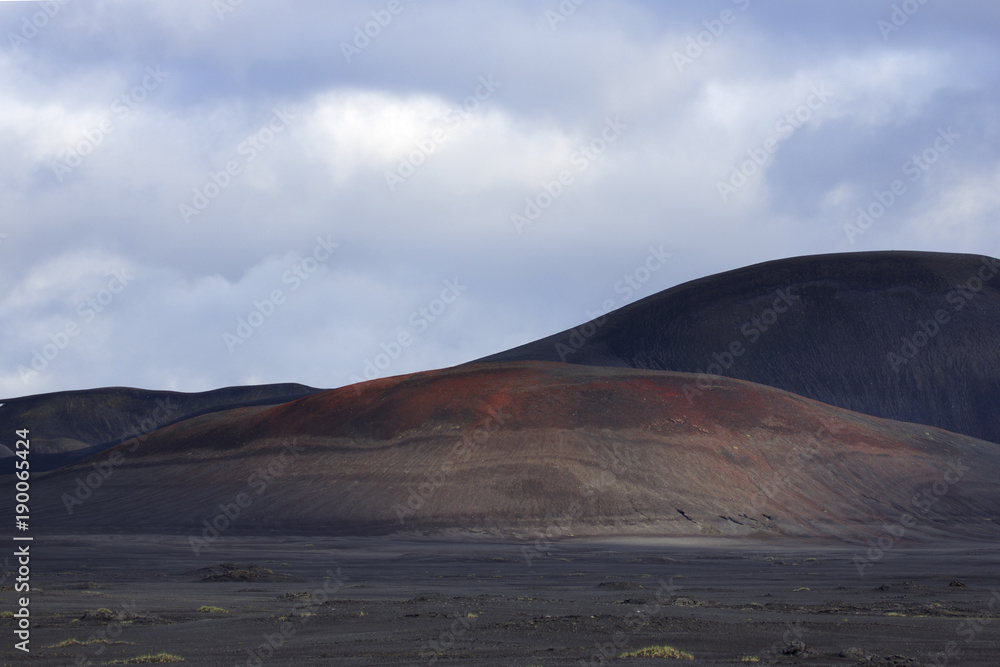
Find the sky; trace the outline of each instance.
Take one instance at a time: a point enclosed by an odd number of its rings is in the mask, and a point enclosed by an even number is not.
[[[461,364],[563,330],[682,282],[768,260],[812,254],[896,249],[1000,255],[1000,4],[957,0],[798,2],[724,0],[679,2],[572,0],[263,2],[256,0],[0,2],[0,398],[108,386],[187,391],[290,381],[328,389],[367,379]]]

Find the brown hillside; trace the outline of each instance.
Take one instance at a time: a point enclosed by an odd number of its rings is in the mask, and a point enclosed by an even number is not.
[[[863,416],[761,385],[726,378],[697,387],[695,375],[538,362],[478,364],[379,380],[312,395],[280,406],[243,408],[201,416],[158,430],[132,452],[125,445],[35,480],[34,517],[41,529],[211,533],[206,521],[232,532],[275,531],[298,534],[439,531],[528,537],[630,534],[671,536],[760,534],[857,538],[879,534],[885,525],[902,525],[908,534],[992,535],[1000,516],[1000,448],[993,444],[931,428]]]

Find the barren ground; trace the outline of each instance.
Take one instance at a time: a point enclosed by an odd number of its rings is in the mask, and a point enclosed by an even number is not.
[[[692,539],[492,543],[390,538],[223,537],[196,556],[182,536],[37,536],[32,546],[32,651],[29,657],[13,650],[10,618],[3,618],[3,665],[109,664],[149,653],[170,652],[195,665],[497,665],[664,664],[664,660],[619,658],[619,653],[652,645],[670,645],[695,657],[680,664],[939,665],[996,665],[1000,640],[1000,548],[982,544],[952,544],[946,549],[891,547],[861,573],[852,558],[866,555],[862,548],[803,543]],[[9,576],[1,593],[3,610],[14,608]],[[204,605],[227,611],[198,611]]]

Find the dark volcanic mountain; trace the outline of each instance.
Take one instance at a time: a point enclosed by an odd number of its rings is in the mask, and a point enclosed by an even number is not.
[[[776,387],[829,404],[875,416],[928,425],[1000,443],[1000,344],[1000,260],[975,255],[913,252],[868,252],[801,257],[764,263],[692,281],[651,296],[578,327],[480,360],[493,361],[549,360],[596,366],[614,366],[702,373],[704,384],[712,376],[727,376]]]
[[[197,393],[143,390],[131,388],[110,388],[52,393],[2,400],[0,410],[0,445],[12,450],[15,429],[31,428],[32,468],[37,471],[51,469],[167,425],[202,414],[245,406],[278,404],[306,396],[321,390],[298,384],[267,385],[232,387]],[[0,457],[0,475],[12,472],[12,459]]]
[[[860,415],[765,386],[725,378],[706,382],[693,394],[696,375],[536,362],[473,365],[384,379],[319,393],[274,407],[246,407],[207,414],[160,429],[138,444],[122,445],[65,468],[32,477],[32,522],[42,531],[182,532],[209,544],[218,532],[278,532],[303,535],[410,531],[547,537],[628,534],[669,536],[759,534],[853,538],[875,535],[887,525],[908,535],[995,536],[1000,516],[1000,449],[992,444],[936,429]],[[14,494],[5,493],[0,504],[5,512]]]

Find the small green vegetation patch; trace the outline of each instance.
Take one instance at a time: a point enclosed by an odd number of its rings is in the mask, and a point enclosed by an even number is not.
[[[82,641],[75,638],[68,638],[50,646],[47,648],[60,648],[78,645],[82,646],[94,644],[108,644],[108,640],[95,638]]]
[[[184,662],[184,658],[176,655],[164,652],[153,654],[146,654],[129,659],[112,661],[112,664],[138,664],[161,663],[171,663]]]
[[[691,653],[680,651],[670,646],[650,646],[634,651],[624,652],[619,655],[619,658],[653,658],[676,659],[693,659],[694,657]]]

